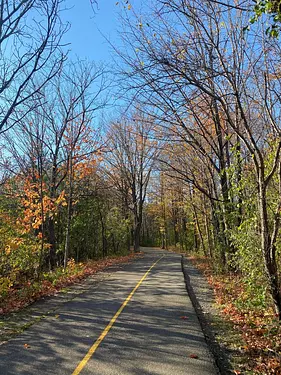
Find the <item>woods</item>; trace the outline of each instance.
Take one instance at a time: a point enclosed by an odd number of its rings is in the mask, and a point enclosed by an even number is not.
[[[204,252],[210,239],[210,227],[212,232],[214,251],[211,256],[219,262],[221,269],[242,271],[241,265],[247,263],[251,236],[247,233],[248,241],[241,243],[241,236],[251,220],[251,228],[257,244],[250,251],[263,258],[264,270],[258,270],[251,264],[251,276],[246,272],[245,278],[252,278],[251,282],[268,291],[274,303],[276,313],[280,317],[281,302],[280,297],[280,263],[278,248],[280,209],[280,165],[279,88],[278,61],[280,44],[278,40],[268,38],[264,32],[262,22],[246,34],[242,28],[247,22],[248,12],[215,2],[157,1],[153,15],[135,15],[133,22],[130,16],[124,17],[124,23],[129,31],[123,35],[123,41],[130,53],[119,52],[131,70],[124,73],[130,83],[132,92],[137,89],[138,99],[146,110],[151,113],[160,129],[164,145],[160,160],[165,174],[184,181],[185,196],[193,212],[195,247],[200,246]],[[203,213],[197,206],[208,208]],[[249,211],[249,201],[251,201],[251,215]]]
[[[131,4],[121,2],[120,45],[112,44],[119,65],[110,69],[102,64],[68,57],[62,39],[70,26],[61,19],[63,2],[56,0],[42,2],[35,0],[14,2],[3,0],[0,4],[1,99],[0,104],[0,179],[0,299],[5,300],[11,291],[29,280],[42,281],[57,271],[66,273],[69,265],[90,260],[129,254],[132,247],[137,253],[141,246],[154,246],[205,256],[216,274],[238,277],[243,289],[237,297],[236,304],[252,311],[266,312],[281,320],[281,262],[280,253],[281,169],[281,107],[280,42],[278,31],[280,11],[276,3],[258,2],[253,10],[251,2],[240,4],[229,2],[186,0],[157,0],[140,12]],[[111,96],[122,103],[112,116],[109,107]],[[270,26],[264,13],[275,18]]]

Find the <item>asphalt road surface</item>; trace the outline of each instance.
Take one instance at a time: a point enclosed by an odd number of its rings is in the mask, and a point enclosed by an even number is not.
[[[55,316],[50,316],[33,325],[23,333],[0,347],[0,375],[7,375],[129,375],[213,375],[218,374],[208,349],[194,310],[186,292],[181,267],[181,255],[154,249],[144,249],[145,256],[114,271],[108,271],[104,281],[92,286],[88,291],[63,304]]]

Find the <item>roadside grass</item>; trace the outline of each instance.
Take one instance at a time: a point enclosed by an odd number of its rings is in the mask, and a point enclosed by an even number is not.
[[[95,261],[90,261],[82,263],[77,263],[72,259],[69,261],[67,269],[64,271],[62,267],[60,267],[51,272],[47,272],[43,274],[40,280],[32,279],[27,281],[23,281],[20,285],[12,286],[9,289],[4,295],[0,295],[0,315],[6,315],[20,310],[38,300],[44,297],[55,295],[59,292],[67,292],[67,287],[79,282],[84,279],[96,273],[105,269],[110,266],[128,262],[140,255],[140,253],[136,254],[133,253],[128,256],[110,257]]]
[[[208,259],[201,257],[189,257],[193,264],[204,274],[215,293],[216,304],[219,309],[220,313],[212,323],[218,342],[232,354],[232,364],[235,374],[256,375],[281,375],[281,325],[275,315],[272,307],[265,308],[250,306],[249,301],[250,297],[247,293],[242,277],[236,274],[226,275],[218,275],[214,273],[211,265]]]

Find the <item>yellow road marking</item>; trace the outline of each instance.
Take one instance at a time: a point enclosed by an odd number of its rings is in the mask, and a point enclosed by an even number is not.
[[[164,256],[164,255],[158,259],[148,270],[143,276],[128,296],[119,309],[115,314],[109,323],[99,337],[92,346],[89,350],[88,352],[78,365],[72,374],[72,375],[76,375],[80,374],[82,370],[86,365],[95,352],[114,324],[117,319],[136,291],[145,279],[151,270]]]

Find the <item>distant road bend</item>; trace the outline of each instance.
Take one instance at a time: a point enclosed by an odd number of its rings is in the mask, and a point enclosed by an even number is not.
[[[215,375],[217,372],[207,346],[193,307],[185,289],[180,255],[161,250],[145,248],[145,256],[115,270],[108,270],[103,281],[95,284],[86,292],[63,304],[61,310],[33,325],[23,333],[0,348],[0,375],[9,375],[140,375]]]

